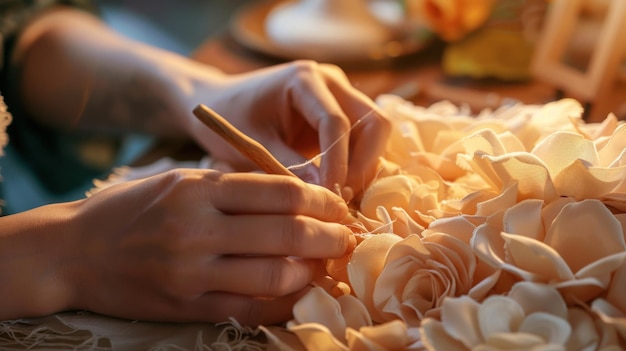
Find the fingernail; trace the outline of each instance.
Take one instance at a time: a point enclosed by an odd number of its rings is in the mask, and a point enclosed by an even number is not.
[[[352,233],[350,230],[348,245],[347,253],[351,253],[355,248],[357,244],[357,242],[356,238]]]

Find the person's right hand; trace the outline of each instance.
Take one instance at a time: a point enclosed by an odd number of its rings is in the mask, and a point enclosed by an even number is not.
[[[311,185],[291,177],[249,173],[222,173],[211,170],[180,169],[142,180],[113,186],[77,203],[76,252],[66,263],[74,292],[71,307],[130,319],[172,321],[199,321],[222,322],[231,317],[246,325],[270,324],[290,319],[292,306],[307,289],[312,280],[323,272],[322,259],[341,257],[354,248],[356,243],[349,229],[339,223],[349,212],[342,199],[320,186]]]

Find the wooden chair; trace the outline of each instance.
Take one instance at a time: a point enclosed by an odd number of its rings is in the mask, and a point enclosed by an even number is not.
[[[617,82],[620,65],[624,60],[626,49],[626,0],[612,0],[607,3],[608,8],[596,43],[591,53],[590,60],[586,69],[582,71],[562,62],[580,16],[581,12],[586,0],[552,0],[541,35],[538,40],[531,66],[531,72],[535,78],[555,87],[559,98],[567,95],[577,99],[585,105],[585,117],[589,116],[591,108],[608,94],[613,84]]]

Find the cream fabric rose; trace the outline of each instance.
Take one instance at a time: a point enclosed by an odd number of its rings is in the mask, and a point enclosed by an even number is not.
[[[287,323],[287,329],[298,337],[298,344],[279,330],[272,328],[263,328],[271,343],[281,350],[296,350],[300,349],[333,351],[356,350],[420,350],[421,346],[418,328],[410,328],[404,323],[398,320],[383,324],[373,325],[365,307],[356,297],[349,295],[345,295],[335,298],[319,287],[313,287],[294,307],[294,319]]]
[[[405,173],[410,173],[414,166],[421,165],[431,168],[443,179],[452,180],[464,175],[465,171],[456,165],[456,153],[463,151],[458,145],[458,140],[468,134],[467,130],[477,121],[456,106],[446,101],[434,104],[427,108],[415,105],[397,96],[389,95],[380,95],[376,101],[393,121],[384,159],[397,165]]]
[[[608,137],[601,135],[608,129],[596,130],[596,139],[588,139],[591,134],[574,131],[555,131],[537,140],[537,144],[528,152],[519,147],[522,140],[509,133],[496,134],[493,130],[484,130],[464,139],[465,153],[459,155],[459,160],[464,167],[480,175],[490,187],[490,191],[498,192],[513,182],[518,182],[519,195],[520,199],[535,198],[550,202],[562,196],[569,196],[578,200],[609,197],[615,202],[623,202],[623,199],[610,196],[616,193],[623,194],[626,189],[626,126],[619,123]]]
[[[497,271],[491,269],[476,274],[477,266],[476,258],[468,242],[463,239],[470,236],[466,233],[460,233],[459,237],[434,230],[423,237],[413,234],[403,238],[394,234],[379,234],[369,236],[356,248],[348,265],[348,276],[355,295],[367,308],[375,322],[386,322],[399,319],[411,326],[419,326],[420,321],[427,316],[436,314],[440,305],[445,297],[471,293],[472,287],[476,286],[479,296],[489,290],[497,280]],[[481,285],[474,279],[478,276],[485,280]],[[462,227],[471,228],[468,221],[466,226],[456,225],[457,229]]]
[[[315,288],[294,308],[294,320],[288,324],[291,337],[296,336],[299,347],[311,350],[364,350],[419,349],[422,341],[431,348],[448,350],[485,349],[608,349],[624,341],[626,330],[625,269],[626,263],[626,125],[611,115],[599,124],[586,124],[581,119],[582,106],[573,100],[563,100],[543,105],[514,105],[470,117],[467,110],[442,101],[425,109],[393,96],[382,96],[377,100],[392,121],[393,135],[381,160],[381,171],[355,204],[354,223],[349,224],[359,241],[353,255],[328,262],[327,269],[333,278],[349,285],[351,294],[335,297]],[[276,332],[267,335],[288,345],[284,334]]]
[[[520,282],[515,285],[507,295],[493,295],[479,303],[468,297],[448,298],[443,302],[441,320],[429,318],[423,321],[421,328],[423,342],[428,350],[446,350],[450,351],[465,350],[599,350],[617,346],[617,341],[608,331],[596,328],[593,318],[590,314],[579,308],[568,308],[560,293],[552,287],[544,284],[528,282]]]
[[[364,193],[359,208],[360,218],[366,222],[372,218],[385,223],[387,213],[394,216],[390,219],[395,220],[397,215],[402,216],[403,214],[397,213],[397,209],[401,209],[410,216],[412,220],[420,226],[426,226],[437,218],[455,215],[459,213],[447,214],[443,212],[440,205],[447,195],[448,187],[442,179],[431,168],[415,166],[414,175],[395,175],[375,180]],[[379,207],[383,207],[386,211],[381,213]]]
[[[613,274],[618,268],[626,263],[626,246],[624,230],[620,221],[601,201],[591,199],[577,202],[570,198],[562,198],[546,206],[541,200],[525,200],[503,211],[501,216],[495,216],[484,224],[477,227],[472,240],[472,247],[479,258],[492,266],[509,272],[524,280],[547,283],[558,289],[568,300],[589,301],[608,289]]]

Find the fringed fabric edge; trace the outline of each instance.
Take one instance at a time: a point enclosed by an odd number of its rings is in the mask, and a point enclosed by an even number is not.
[[[0,322],[0,349],[8,351],[30,349],[63,350],[79,350],[102,351],[106,350],[127,351],[135,350],[164,351],[168,350],[187,351],[261,351],[268,350],[268,344],[264,334],[260,329],[245,327],[233,320],[221,324],[197,323],[159,323],[123,320],[85,312],[65,312],[42,318],[5,321]]]

